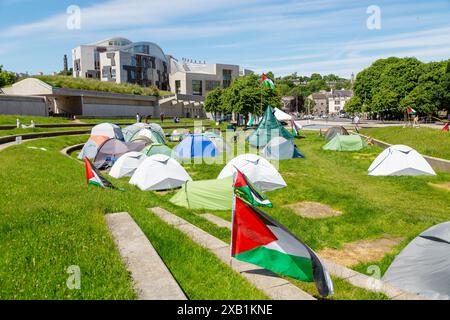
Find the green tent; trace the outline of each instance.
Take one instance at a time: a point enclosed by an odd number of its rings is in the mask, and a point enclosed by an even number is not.
[[[142,150],[142,154],[143,153],[148,156],[151,156],[157,154],[161,154],[166,155],[170,157],[172,157],[173,153],[172,149],[171,149],[167,146],[163,144],[151,144]]]
[[[290,132],[279,123],[274,114],[274,110],[272,107],[268,106],[262,119],[258,127],[247,139],[251,145],[258,148],[263,147],[274,137],[280,136],[292,141],[294,139]]]
[[[323,148],[324,150],[345,151],[357,151],[362,149],[367,146],[365,142],[361,136],[357,135],[343,135],[337,134],[334,138],[327,143]]]
[[[225,210],[231,210],[234,192],[233,189],[233,177],[226,177],[228,178],[213,180],[187,181],[181,188],[170,200],[173,204],[191,209]]]

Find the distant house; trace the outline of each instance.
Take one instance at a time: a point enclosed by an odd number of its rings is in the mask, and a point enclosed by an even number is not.
[[[311,114],[319,115],[328,113],[328,94],[326,91],[322,91],[318,93],[314,93],[309,96],[308,97],[309,100],[313,101],[313,106],[311,110],[310,111]]]
[[[328,98],[328,112],[331,114],[335,114],[340,112],[344,110],[345,103],[353,96],[353,91],[351,90],[347,90],[341,89],[343,90],[331,90],[331,91],[328,95],[327,100]]]
[[[344,108],[345,104],[353,95],[353,90],[333,90],[333,89],[329,92],[323,90],[319,92],[311,94],[308,98],[312,103],[313,107],[309,110],[311,114],[317,115],[328,114],[336,114],[341,112]]]

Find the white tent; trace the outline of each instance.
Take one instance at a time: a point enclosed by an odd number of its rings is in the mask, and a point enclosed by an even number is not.
[[[377,158],[376,158],[368,169],[369,175],[376,176],[406,176],[429,175],[437,175],[427,161],[415,150],[408,146],[402,145],[394,145],[384,150]]]
[[[278,136],[271,139],[267,145],[261,150],[261,155],[265,158],[271,160],[281,160],[304,157],[303,156],[296,147],[292,141],[288,140],[280,136]]]
[[[118,139],[123,141],[124,139],[122,131],[120,127],[114,124],[110,123],[102,123],[95,126],[91,129],[91,136],[106,136],[110,138],[113,138]]]
[[[187,181],[192,181],[192,179],[183,167],[174,159],[166,155],[156,154],[145,159],[137,169],[131,178],[129,183],[137,186],[142,190],[165,190],[179,187]]]
[[[148,126],[151,130],[158,132],[161,136],[163,138],[165,138],[165,133],[162,127],[161,126],[161,125],[154,123],[149,123]]]
[[[288,114],[277,108],[274,108],[274,115],[278,121],[290,121],[292,118],[292,116]]]
[[[139,166],[147,157],[147,156],[140,152],[128,152],[119,157],[119,158],[114,164],[111,169],[109,173],[110,176],[118,179],[127,176],[132,176],[135,171]]]
[[[255,154],[243,154],[233,159],[223,168],[218,177],[220,179],[231,176],[236,172],[235,168],[237,168],[247,176],[251,182],[263,192],[282,188],[287,186],[285,181],[275,168],[265,159]]]

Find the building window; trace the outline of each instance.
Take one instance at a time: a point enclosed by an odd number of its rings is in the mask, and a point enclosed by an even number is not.
[[[220,87],[220,81],[210,80],[206,80],[205,83],[205,89],[206,91],[210,91],[218,87]]]
[[[223,79],[223,87],[224,89],[229,87],[231,85],[232,77],[232,70],[224,69],[223,70],[223,75],[222,73]]]
[[[192,80],[192,94],[195,95],[200,95],[200,97],[203,93],[202,86],[202,80]]]
[[[111,70],[111,77],[114,81],[116,78],[116,70],[117,69],[113,68]]]
[[[181,92],[181,82],[180,80],[176,80],[175,83],[175,90],[177,94],[180,94]]]

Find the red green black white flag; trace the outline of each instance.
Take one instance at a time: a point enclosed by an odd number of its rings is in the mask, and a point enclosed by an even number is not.
[[[104,188],[115,188],[107,179],[103,177],[99,171],[95,168],[87,157],[85,157],[86,179],[87,184],[89,185],[93,185],[98,186]]]
[[[255,206],[262,206],[271,207],[273,206],[270,200],[265,197],[262,192],[257,189],[248,179],[241,171],[236,168],[236,173],[234,183],[234,189],[236,194],[242,199]]]
[[[303,281],[310,282],[314,281],[321,296],[333,295],[333,285],[330,277],[325,267],[317,255],[305,244],[283,226],[274,220],[257,208],[253,207],[242,200],[239,197],[235,196],[234,208],[233,212],[231,256],[239,260],[254,264],[277,273],[288,276]]]
[[[273,81],[264,74],[262,76],[262,83],[268,87],[268,88],[273,89],[275,88],[275,85]]]

